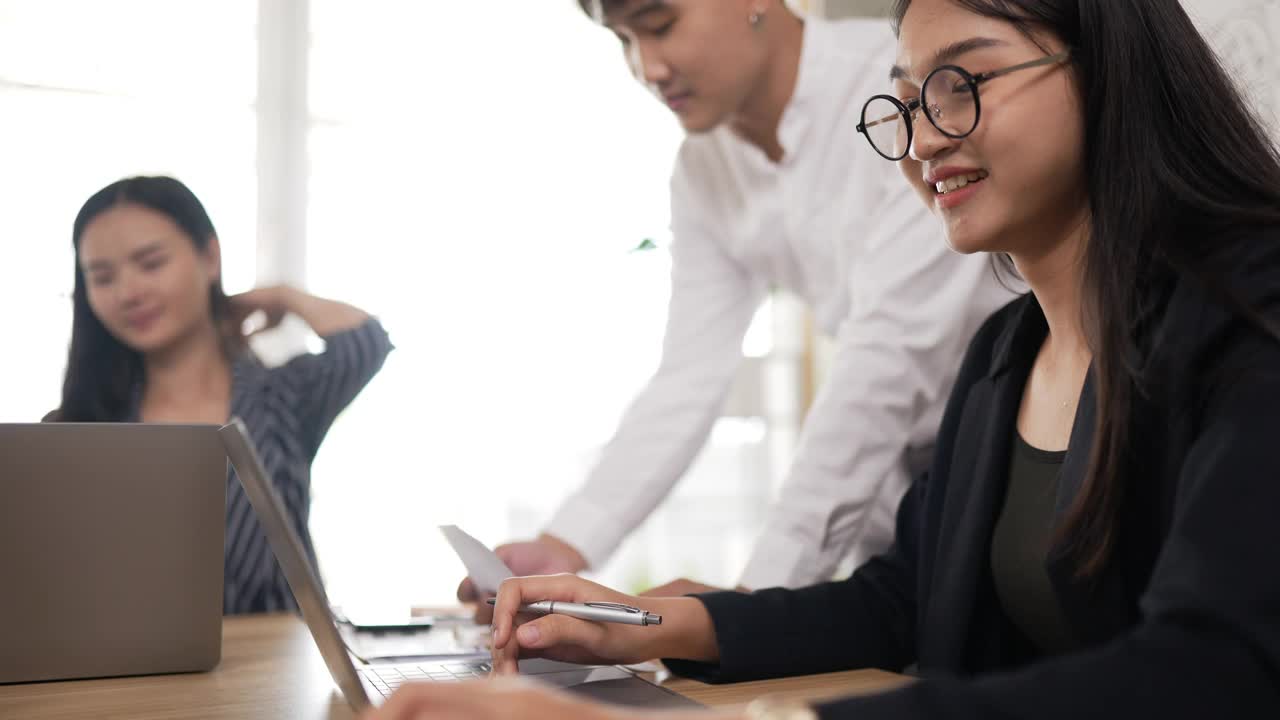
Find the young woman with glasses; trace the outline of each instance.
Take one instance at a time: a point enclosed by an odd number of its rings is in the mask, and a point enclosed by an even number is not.
[[[1125,718],[1280,717],[1280,577],[1269,554],[1280,544],[1280,455],[1280,157],[1249,107],[1176,0],[899,0],[895,12],[900,31],[892,94],[873,98],[857,123],[880,155],[894,160],[945,226],[948,243],[960,253],[989,252],[1026,280],[1032,291],[992,316],[971,342],[943,421],[932,469],[903,500],[894,546],[843,581],[807,587],[662,599],[633,598],[569,576],[512,579],[500,590],[495,613],[495,668],[509,674],[518,655],[621,662],[664,656],[674,672],[710,681],[732,681],[870,667],[918,670],[923,679],[887,694],[804,706],[783,703],[725,717],[786,718]],[[496,682],[464,688],[411,687],[389,705],[387,717],[427,717],[465,707],[469,717],[631,717],[558,695]],[[519,603],[545,599],[624,602],[663,615],[660,627],[603,625],[557,616],[517,616]]]

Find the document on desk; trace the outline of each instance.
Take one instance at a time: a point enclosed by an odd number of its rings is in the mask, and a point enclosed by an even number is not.
[[[455,525],[441,525],[440,529],[464,565],[471,579],[482,592],[495,593],[502,581],[515,575],[496,554],[479,541]]]

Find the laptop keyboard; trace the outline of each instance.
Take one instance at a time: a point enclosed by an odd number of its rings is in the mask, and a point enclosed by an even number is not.
[[[389,696],[403,684],[410,682],[437,681],[442,682],[452,682],[487,677],[492,668],[487,661],[466,662],[409,664],[378,666],[365,666],[360,670],[373,687],[384,696]]]

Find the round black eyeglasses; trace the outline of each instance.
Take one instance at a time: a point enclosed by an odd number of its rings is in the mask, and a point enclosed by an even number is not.
[[[972,74],[956,65],[943,65],[930,72],[922,85],[919,97],[904,102],[890,95],[875,95],[864,105],[857,131],[865,135],[875,151],[888,160],[895,162],[902,160],[909,153],[914,135],[913,121],[921,107],[932,125],[947,137],[960,140],[975,131],[981,116],[979,87],[987,81],[1022,70],[1065,61],[1071,53],[1063,52],[994,71]]]

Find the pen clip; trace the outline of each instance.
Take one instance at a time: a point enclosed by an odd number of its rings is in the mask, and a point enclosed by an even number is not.
[[[589,602],[584,604],[588,607],[607,609],[611,609],[634,614],[640,614],[645,611],[632,606],[617,603],[605,602]]]

